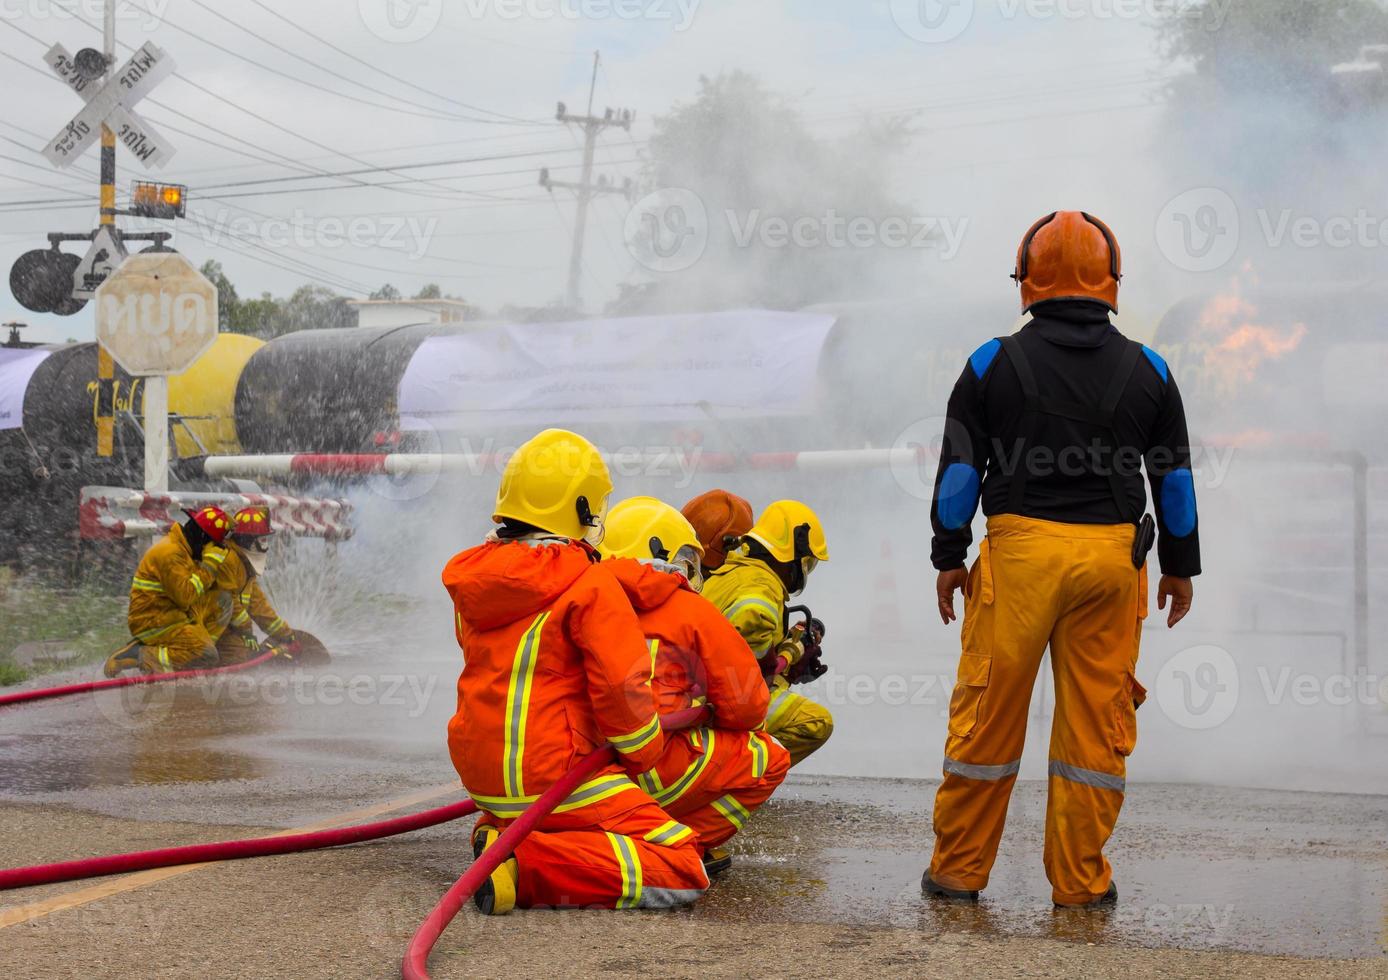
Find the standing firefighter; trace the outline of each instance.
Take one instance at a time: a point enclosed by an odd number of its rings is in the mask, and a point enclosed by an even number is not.
[[[955,618],[953,593],[964,591],[963,651],[950,707],[943,779],[935,804],[936,847],[922,887],[933,896],[972,901],[988,883],[1022,753],[1034,679],[1049,644],[1057,693],[1050,751],[1044,862],[1057,907],[1112,905],[1118,894],[1103,850],[1117,820],[1125,788],[1125,760],[1136,744],[1136,710],[1146,695],[1135,676],[1141,623],[1147,614],[1146,556],[1155,533],[1140,472],[1145,461],[1160,530],[1158,606],[1171,605],[1167,626],[1173,626],[1188,612],[1200,563],[1189,443],[1181,398],[1167,365],[1157,353],[1122,336],[1110,323],[1121,277],[1121,255],[1109,227],[1085,213],[1058,212],[1036,222],[1021,242],[1015,274],[1030,321],[1016,334],[987,342],[971,356],[951,396],[932,508],[939,611],[946,625]],[[976,563],[965,571],[971,523],[980,499],[989,521]]]
[[[772,689],[765,729],[789,750],[792,765],[798,764],[829,740],[834,724],[829,710],[790,689],[794,684],[812,680],[825,670],[819,662],[819,644],[823,632],[816,622],[811,630],[788,624],[788,598],[801,592],[815,566],[829,558],[824,530],[815,512],[799,501],[785,500],[770,503],[743,539],[745,553],[729,555],[720,569],[708,577],[703,592],[731,622],[756,655]]]
[[[483,812],[472,837],[476,854],[493,845],[504,827],[584,757],[610,743],[622,759],[580,786],[541,823],[476,893],[477,907],[486,914],[507,913],[514,905],[655,908],[686,904],[701,895],[708,885],[695,832],[666,813],[633,779],[660,762],[665,745],[651,687],[652,659],[635,612],[610,567],[597,559],[612,484],[605,464],[590,442],[570,432],[553,429],[538,434],[515,453],[502,476],[493,518],[499,525],[483,544],[458,554],[446,566],[442,579],[455,605],[455,624],[465,663],[458,681],[457,712],[449,725],[449,753],[465,787]]]
[[[222,546],[230,528],[230,518],[218,507],[208,506],[188,514],[185,524],[172,526],[166,536],[149,549],[140,562],[131,584],[128,617],[132,641],[109,657],[103,668],[106,677],[113,677],[124,670],[137,668],[145,673],[159,673],[217,663],[216,646],[204,623],[207,597],[229,552]]]
[[[660,762],[636,780],[668,813],[696,831],[703,849],[705,867],[712,875],[731,866],[731,857],[722,847],[781,784],[790,766],[787,750],[761,730],[770,700],[759,666],[748,645],[713,604],[700,596],[702,548],[690,523],[673,507],[651,497],[628,498],[611,509],[602,551],[634,606],[654,660],[653,688],[661,715],[704,704],[713,712],[709,725],[668,736]]]
[[[258,626],[276,649],[292,657],[299,647],[294,633],[272,605],[259,581],[273,531],[267,507],[251,506],[239,510],[232,518],[228,554],[218,572],[214,589],[205,598],[204,624],[216,644],[221,664],[227,665],[244,662],[260,653],[260,645],[255,637],[252,625]]]

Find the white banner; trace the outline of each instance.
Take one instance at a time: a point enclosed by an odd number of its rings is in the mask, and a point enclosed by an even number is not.
[[[825,314],[748,310],[714,313],[496,326],[458,335],[429,338],[416,350],[401,380],[398,403],[403,428],[461,428],[471,423],[561,425],[635,417],[647,422],[701,419],[809,415],[813,408],[819,362],[835,317]]]
[[[25,394],[33,374],[41,362],[49,356],[50,350],[34,349],[0,348],[0,430],[21,428],[23,424],[23,409]]]

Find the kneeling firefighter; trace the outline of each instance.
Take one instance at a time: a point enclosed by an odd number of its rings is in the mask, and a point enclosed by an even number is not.
[[[515,906],[657,908],[693,902],[708,886],[696,833],[667,814],[633,779],[661,761],[664,739],[651,687],[652,660],[637,616],[612,570],[597,554],[613,482],[595,446],[574,433],[550,428],[523,445],[506,465],[494,508],[496,527],[485,543],[456,555],[443,570],[443,582],[454,602],[456,635],[464,654],[456,713],[449,725],[449,752],[464,786],[483,812],[472,835],[475,854],[494,844],[502,829],[584,757],[610,743],[621,759],[578,788],[528,835],[474,896],[485,914],[505,913]]]
[[[132,580],[127,621],[133,640],[109,657],[102,668],[106,677],[113,677],[124,670],[137,668],[145,673],[159,673],[216,664],[219,656],[213,639],[204,625],[205,597],[213,590],[219,570],[229,554],[223,545],[232,523],[222,509],[210,506],[187,512],[187,521],[174,527],[145,553]]]
[[[932,508],[939,611],[946,625],[954,620],[954,591],[965,592],[961,659],[950,707],[942,780],[934,803],[935,851],[922,888],[931,895],[972,902],[988,882],[1020,764],[1034,679],[1049,644],[1056,694],[1050,749],[1044,863],[1056,906],[1108,906],[1118,897],[1104,849],[1123,805],[1127,758],[1136,742],[1136,711],[1146,695],[1135,675],[1142,622],[1147,615],[1147,555],[1159,528],[1159,609],[1171,601],[1170,627],[1187,613],[1200,563],[1196,508],[1186,422],[1174,376],[1159,354],[1121,335],[1108,318],[1116,310],[1122,259],[1112,232],[1101,221],[1081,212],[1056,212],[1032,225],[1018,251],[1015,273],[1028,322],[1017,334],[988,341],[970,357],[950,397]],[[988,530],[971,571],[965,569],[972,522],[981,498]],[[1150,482],[1157,520],[1147,517],[1142,463]]]
[[[730,554],[721,568],[709,576],[702,592],[728,618],[756,655],[772,692],[765,729],[788,749],[793,767],[824,744],[833,732],[833,719],[829,710],[792,690],[794,685],[813,681],[827,669],[820,661],[823,626],[816,620],[789,625],[789,597],[800,594],[816,564],[829,558],[824,530],[816,514],[801,501],[783,500],[769,504],[743,539],[744,553]]]
[[[668,735],[660,761],[635,779],[668,813],[699,834],[706,869],[715,874],[731,866],[731,856],[721,848],[780,785],[790,767],[788,751],[762,730],[770,698],[757,661],[742,637],[710,602],[700,596],[702,548],[690,523],[673,507],[651,497],[625,499],[611,509],[601,550],[636,611],[655,662],[653,684],[658,709],[662,715],[705,703],[712,711],[712,721],[705,727]]]
[[[249,505],[232,516],[227,559],[220,566],[214,588],[203,599],[205,627],[217,646],[220,663],[226,665],[241,663],[258,655],[262,651],[252,627],[257,626],[266,634],[269,644],[281,655],[292,658],[298,651],[298,642],[293,631],[275,609],[259,582],[273,532],[267,507]]]

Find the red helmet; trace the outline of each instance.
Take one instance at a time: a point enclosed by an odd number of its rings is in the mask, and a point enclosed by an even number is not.
[[[1023,313],[1039,302],[1056,299],[1086,299],[1102,302],[1116,313],[1118,289],[1122,276],[1121,253],[1113,233],[1105,223],[1084,212],[1058,211],[1040,219],[1028,231],[1019,248],[1013,277],[1020,286]]]
[[[232,533],[237,536],[254,537],[264,537],[274,533],[270,520],[268,508],[261,506],[249,506],[239,510],[233,517]]]
[[[231,527],[231,520],[223,510],[215,506],[207,505],[195,511],[183,511],[218,545],[222,544]]]

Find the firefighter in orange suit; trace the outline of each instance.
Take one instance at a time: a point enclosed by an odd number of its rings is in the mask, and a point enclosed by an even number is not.
[[[1022,754],[1034,678],[1049,644],[1057,694],[1051,737],[1044,863],[1057,907],[1105,907],[1117,901],[1117,890],[1104,851],[1123,802],[1127,758],[1136,743],[1136,712],[1146,693],[1135,677],[1141,625],[1148,612],[1146,557],[1156,536],[1161,567],[1158,602],[1173,627],[1189,610],[1200,561],[1195,499],[1185,416],[1173,375],[1159,354],[1122,336],[1108,320],[1117,305],[1122,258],[1110,228],[1084,212],[1056,212],[1032,225],[1018,252],[1015,274],[1030,321],[1015,335],[988,341],[971,356],[951,396],[932,509],[939,612],[947,624],[954,619],[954,591],[965,593],[961,660],[950,706],[943,779],[935,800],[935,851],[922,888],[932,896],[973,902],[988,882]],[[972,569],[965,570],[971,523],[981,499],[988,532]],[[1157,517],[1146,517],[1145,466]]]
[[[661,715],[704,703],[713,710],[709,725],[668,736],[661,760],[636,780],[668,813],[696,831],[704,850],[704,866],[712,875],[730,867],[732,858],[722,847],[779,786],[789,769],[789,753],[762,729],[770,698],[758,662],[741,636],[710,602],[700,596],[702,548],[690,523],[674,508],[654,498],[638,497],[619,502],[609,513],[602,551],[635,608],[655,663],[653,685]]]
[[[145,673],[160,673],[216,664],[218,656],[214,641],[204,625],[205,598],[214,588],[217,575],[228,554],[223,544],[230,528],[230,519],[220,508],[209,506],[188,512],[185,524],[172,526],[166,536],[150,548],[141,559],[131,584],[128,617],[131,641],[107,659],[102,672],[110,678],[125,670],[137,668]]]
[[[232,517],[227,558],[220,567],[213,591],[203,600],[206,606],[205,625],[217,646],[220,664],[227,665],[243,662],[258,655],[262,648],[254,635],[252,624],[260,628],[275,648],[291,658],[297,652],[298,644],[293,631],[275,609],[259,582],[273,529],[267,507],[255,505],[242,508]]]
[[[652,661],[641,627],[621,585],[597,554],[612,485],[606,465],[590,442],[573,433],[551,428],[534,437],[514,454],[503,473],[493,518],[499,524],[485,543],[456,555],[446,566],[442,579],[455,605],[455,624],[465,663],[458,681],[458,710],[449,725],[449,753],[466,789],[482,810],[473,838],[475,854],[493,845],[501,829],[584,757],[610,743],[620,758],[573,791],[486,881],[474,899],[484,914],[501,914],[515,907],[664,908],[696,901],[708,885],[696,832],[667,814],[634,780],[661,761],[665,744],[651,688]]]

